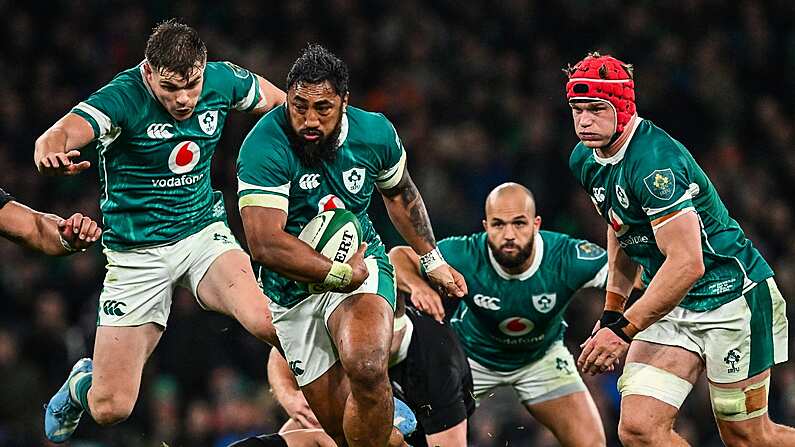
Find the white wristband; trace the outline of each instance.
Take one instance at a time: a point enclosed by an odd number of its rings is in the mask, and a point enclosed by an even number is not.
[[[430,272],[434,270],[443,265],[447,264],[438,248],[439,247],[434,247],[431,251],[419,257],[420,262],[425,272]]]

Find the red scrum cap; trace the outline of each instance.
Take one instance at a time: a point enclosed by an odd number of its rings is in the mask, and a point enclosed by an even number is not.
[[[566,85],[567,100],[600,100],[608,103],[614,109],[617,118],[616,132],[621,133],[636,111],[632,65],[623,62],[609,55],[603,55],[595,52],[589,54],[582,60],[573,66],[569,66],[566,70],[569,79]]]

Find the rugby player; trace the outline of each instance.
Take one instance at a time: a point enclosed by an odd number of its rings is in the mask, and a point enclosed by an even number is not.
[[[405,294],[398,292],[393,336],[390,345],[389,375],[392,383],[393,395],[402,400],[415,415],[418,422],[415,432],[405,438],[412,447],[432,446],[449,447],[466,447],[467,435],[467,419],[475,410],[471,372],[465,355],[457,338],[448,325],[441,325],[428,315],[405,305]],[[268,365],[268,379],[274,395],[291,418],[279,432],[301,429],[320,428],[319,424],[289,369],[288,364],[278,352],[272,350]]]
[[[673,429],[679,408],[702,373],[706,371],[712,407],[722,440],[727,445],[782,446],[795,444],[795,429],[773,423],[767,413],[771,366],[788,360],[786,304],[774,281],[774,272],[729,214],[712,183],[682,143],[636,113],[632,66],[611,56],[591,53],[567,71],[566,95],[579,141],[570,156],[570,169],[608,225],[608,280],[606,309],[622,310],[640,265],[645,293],[616,321],[599,330],[586,343],[577,364],[585,372],[600,373],[628,354],[619,386],[622,396],[619,436],[625,446],[659,445],[676,446],[688,444]]]
[[[450,321],[464,348],[472,371],[475,397],[479,398],[501,385],[511,386],[531,415],[552,431],[562,446],[605,446],[605,435],[597,408],[576,369],[573,357],[562,341],[566,326],[563,316],[575,292],[582,288],[595,287],[604,288],[607,272],[605,251],[595,244],[559,233],[540,230],[541,217],[537,215],[534,197],[528,189],[516,183],[504,183],[489,193],[485,206],[484,232],[441,240],[437,246],[451,266],[464,276],[470,291],[460,303]],[[389,254],[395,267],[399,290],[409,293],[416,305],[440,318],[443,314],[441,298],[426,281],[416,253],[408,247],[394,247]]]
[[[338,445],[384,446],[389,438],[393,402],[387,372],[395,299],[394,274],[381,241],[366,212],[376,188],[384,200],[389,216],[400,233],[421,255],[431,279],[448,293],[461,296],[466,292],[463,278],[447,264],[438,252],[425,205],[406,168],[406,153],[394,127],[383,115],[349,106],[348,72],[344,62],[319,45],[308,45],[287,74],[287,103],[264,116],[245,139],[238,158],[239,204],[249,249],[259,265],[261,285],[272,301],[273,319],[284,354],[320,424]],[[364,244],[347,264],[327,259],[296,237],[303,226],[319,212],[332,207],[343,207],[355,213],[362,227]],[[311,294],[306,283],[315,284],[326,292]]]
[[[83,251],[100,238],[101,230],[95,221],[77,212],[65,220],[57,215],[41,213],[18,202],[4,190],[0,188],[0,236],[19,243],[27,247],[48,255],[57,256],[68,255],[79,251]]]
[[[128,418],[137,399],[143,366],[166,328],[174,287],[181,286],[190,290],[201,307],[235,317],[252,335],[277,344],[266,299],[257,285],[249,259],[227,227],[222,194],[211,189],[210,163],[229,113],[234,110],[261,114],[284,102],[284,93],[260,76],[229,62],[207,62],[207,48],[194,29],[171,19],[158,25],[148,39],[143,62],[121,73],[58,121],[35,141],[35,161],[40,172],[49,175],[76,175],[91,166],[88,160],[79,161],[81,148],[93,142],[97,149],[101,191],[100,204],[106,229],[102,240],[108,265],[101,295],[93,359],[78,360],[61,389],[51,399],[45,411],[45,434],[52,442],[64,442],[72,435],[84,410],[99,424],[110,425]]]

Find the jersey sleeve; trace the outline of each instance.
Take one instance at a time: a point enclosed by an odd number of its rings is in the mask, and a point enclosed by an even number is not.
[[[248,112],[254,109],[261,99],[262,95],[257,77],[254,73],[231,62],[226,61],[219,64],[221,73],[224,78],[224,83],[231,87],[232,108],[239,111]]]
[[[569,276],[568,284],[574,290],[585,288],[598,288],[603,289],[606,287],[608,272],[608,267],[607,262],[608,258],[606,250],[596,244],[586,240],[570,239],[568,243],[567,253],[568,265],[565,270]]]
[[[677,211],[695,210],[692,199],[698,192],[698,185],[692,181],[689,163],[682,152],[685,148],[678,148],[672,143],[661,148],[654,148],[637,164],[632,173],[632,193],[640,203],[650,222],[655,222],[653,229],[657,230],[669,220],[659,221],[660,217],[676,215]]]
[[[1,188],[0,189],[0,209],[4,207],[6,204],[14,199],[13,197]]]
[[[377,187],[381,190],[387,190],[396,186],[402,179],[406,162],[406,152],[395,128],[389,120],[381,115],[388,126],[386,134],[386,139],[380,159],[380,166],[376,181]]]
[[[287,156],[287,149],[278,142],[268,138],[266,132],[256,126],[244,141],[239,153],[237,164],[238,186],[238,204],[240,209],[249,206],[257,206],[281,209],[287,214],[289,205],[289,195],[291,180],[291,165]]]
[[[127,114],[138,109],[135,104],[129,84],[118,77],[94,93],[87,99],[77,104],[71,111],[87,120],[93,129],[95,138],[101,141],[118,133],[120,129],[124,128],[127,120]]]

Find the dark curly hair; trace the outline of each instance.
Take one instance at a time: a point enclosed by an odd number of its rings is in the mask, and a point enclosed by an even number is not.
[[[170,19],[157,24],[148,39],[145,51],[145,56],[148,62],[157,71],[168,71],[179,75],[186,79],[189,78],[196,66],[206,61],[207,51],[205,44],[201,39],[195,29],[175,19]]]
[[[337,94],[344,97],[348,92],[348,82],[349,80],[348,69],[345,63],[335,55],[319,44],[309,44],[302,52],[289,71],[287,78],[287,90],[297,83],[302,82],[312,84],[316,84],[328,81]]]

